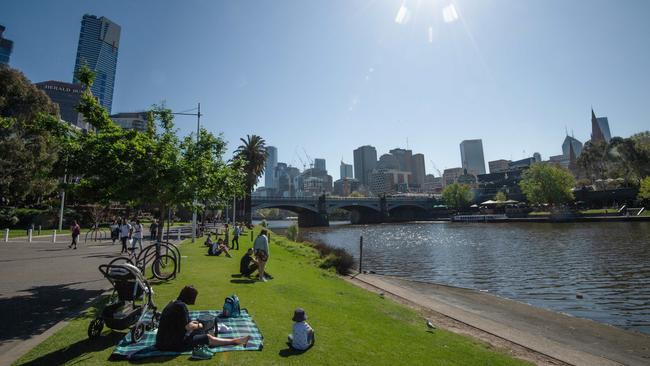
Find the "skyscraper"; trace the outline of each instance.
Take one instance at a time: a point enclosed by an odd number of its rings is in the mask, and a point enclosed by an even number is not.
[[[564,155],[565,159],[569,159],[570,157],[570,150],[573,149],[573,151],[576,157],[577,157],[581,154],[583,145],[580,141],[571,136],[567,135],[562,145],[563,157]]]
[[[347,164],[342,161],[341,160],[340,171],[340,179],[349,178],[353,178],[353,167],[351,164]]]
[[[77,74],[78,70],[84,65],[86,65],[95,72],[95,80],[91,90],[94,96],[98,98],[99,103],[111,114],[114,85],[118,54],[120,35],[121,30],[120,26],[106,18],[87,14],[82,17],[80,33],[73,78],[73,83],[78,83]]]
[[[326,160],[321,158],[315,158],[314,161],[314,168],[317,169],[326,171]]]
[[[60,115],[61,119],[69,123],[82,129],[89,129],[90,127],[88,123],[84,122],[83,117],[76,109],[80,102],[80,100],[84,90],[80,84],[75,84],[63,82],[61,81],[51,80],[42,82],[36,83],[36,87],[45,92],[51,100],[59,106]]]
[[[467,169],[467,172],[474,175],[485,174],[485,166],[482,141],[481,139],[474,139],[472,140],[463,140],[460,145],[462,168]]]
[[[2,36],[6,28],[2,25],[0,25],[0,64],[8,64],[10,59],[11,54],[13,49],[13,41],[7,39]]]
[[[416,185],[421,189],[424,187],[424,182],[426,174],[425,171],[425,164],[424,155],[420,153],[413,155],[411,161],[411,165],[413,181],[412,183]]]
[[[411,164],[412,156],[412,151],[405,149],[397,148],[389,151],[390,154],[396,157],[399,164],[399,171],[412,172]]]
[[[364,186],[369,187],[370,180],[370,176],[377,163],[377,153],[375,147],[369,145],[365,145],[358,148],[354,150],[353,154],[354,158],[354,171],[355,179],[359,180]]]
[[[592,108],[591,113],[592,117],[591,118],[592,126],[591,141],[603,141],[609,143],[611,136],[607,117],[596,117],[594,112]]]
[[[277,148],[273,146],[267,146],[266,148],[267,156],[264,175],[265,175],[265,188],[279,188],[275,185],[275,181],[274,179],[276,167],[278,165],[277,152]]]

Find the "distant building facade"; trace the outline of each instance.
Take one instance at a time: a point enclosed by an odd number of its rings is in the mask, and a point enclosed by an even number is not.
[[[464,174],[464,169],[459,167],[455,168],[445,169],[443,172],[443,185],[446,186],[453,184],[457,182],[459,177]]]
[[[425,175],[424,184],[422,191],[424,193],[434,194],[441,193],[443,188],[443,177],[436,177],[431,174]]]
[[[0,25],[0,64],[9,64],[11,54],[13,50],[13,41],[8,39],[4,38],[3,34],[6,28],[2,25]]]
[[[411,162],[412,164],[412,151],[407,149],[395,148],[388,152],[396,158],[399,165],[399,170],[401,171],[408,172],[412,172]]]
[[[147,131],[147,112],[123,112],[121,113],[114,114],[109,117],[117,124],[117,125],[126,130],[135,130],[143,133]]]
[[[51,100],[59,106],[60,115],[61,119],[81,129],[87,130],[91,127],[84,120],[82,115],[76,109],[80,102],[80,100],[84,90],[80,84],[75,84],[59,81],[52,80],[36,83],[36,87],[46,93]]]
[[[359,190],[361,185],[359,181],[353,178],[343,178],[336,180],[333,184],[333,193],[338,196],[347,197],[353,192]]]
[[[326,171],[326,160],[321,158],[315,158],[314,161],[314,168]]]
[[[481,139],[475,139],[462,141],[460,145],[462,168],[467,169],[467,172],[474,175],[485,174],[485,164],[482,141]]]
[[[499,160],[490,161],[488,162],[489,170],[490,173],[495,173],[507,171],[509,168],[509,163],[512,161],[503,159],[499,159]]]
[[[347,164],[342,161],[341,160],[340,171],[340,179],[349,178],[353,178],[353,165],[351,164]]]
[[[591,113],[591,118],[592,126],[591,141],[597,142],[598,141],[603,141],[609,143],[611,136],[610,129],[607,117],[596,117],[594,112],[592,108]]]
[[[265,188],[277,188],[275,181],[275,169],[278,163],[278,159],[277,157],[278,151],[276,147],[272,146],[266,146],[267,157],[265,167]]]
[[[562,145],[563,156],[567,159],[571,158],[570,157],[570,151],[572,148],[577,158],[580,154],[581,154],[583,146],[583,144],[578,140],[571,136],[567,135]]]
[[[354,178],[361,182],[364,186],[369,187],[370,183],[370,176],[375,168],[377,163],[377,153],[375,147],[369,145],[365,145],[358,148],[354,150],[353,154],[354,158]]]
[[[424,187],[425,175],[426,177],[424,155],[420,153],[412,155],[411,164],[412,180],[412,184],[416,186],[418,189],[422,189]]]
[[[73,83],[78,83],[77,74],[80,68],[85,65],[95,72],[95,80],[91,89],[93,94],[107,111],[111,114],[115,78],[121,29],[120,26],[105,17],[99,17],[87,14],[82,17],[80,32],[73,78]]]

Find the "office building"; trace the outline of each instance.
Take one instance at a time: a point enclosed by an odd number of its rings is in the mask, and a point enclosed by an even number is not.
[[[591,141],[603,141],[609,143],[611,137],[609,125],[607,117],[596,117],[594,112],[592,108],[591,113],[591,118],[592,126]]]
[[[463,140],[460,145],[462,168],[467,169],[467,172],[474,175],[485,174],[485,166],[482,141],[481,139],[475,139],[473,140]]]
[[[424,187],[425,175],[426,177],[425,168],[425,164],[424,155],[420,153],[412,155],[411,161],[412,183],[415,186],[421,189]]]
[[[90,126],[83,120],[83,116],[76,109],[80,102],[81,97],[83,93],[83,89],[81,85],[52,80],[36,83],[36,87],[46,93],[51,100],[58,105],[61,119],[73,125],[82,129],[88,130]]]
[[[398,161],[397,159],[394,155],[390,154],[384,154],[382,155],[381,155],[376,165],[376,169],[381,169],[396,170],[396,171],[400,170],[400,166]]]
[[[431,174],[427,174],[424,179],[424,184],[422,188],[422,192],[431,194],[434,193],[441,193],[443,188],[443,177],[436,177]]]
[[[278,152],[276,147],[272,146],[267,146],[266,149],[267,156],[265,166],[265,188],[278,188],[275,182],[275,169],[278,163],[278,159],[277,156]]]
[[[369,145],[365,145],[358,148],[354,150],[353,154],[354,158],[354,178],[360,181],[364,186],[369,187],[370,181],[370,176],[377,163],[377,153],[375,147]]]
[[[314,160],[314,168],[317,169],[326,171],[326,159],[316,158]]]
[[[399,170],[409,172],[413,171],[412,170],[411,164],[412,160],[412,151],[405,149],[397,148],[389,151],[391,155],[395,156],[399,164]]]
[[[464,169],[459,167],[455,168],[445,169],[443,172],[443,185],[446,186],[456,183],[459,177],[464,174]]]
[[[571,136],[567,135],[562,145],[563,156],[568,160],[570,156],[570,152],[571,148],[572,148],[577,158],[580,154],[581,154],[583,145],[580,141]]]
[[[143,133],[147,131],[147,112],[126,112],[124,113],[120,113],[114,114],[110,116],[114,123],[126,130],[135,130]]]
[[[349,196],[353,192],[359,190],[360,186],[360,182],[353,178],[341,178],[333,183],[333,193],[338,196],[345,197]]]
[[[4,38],[3,34],[6,28],[2,25],[0,25],[0,64],[9,64],[11,54],[13,50],[13,41],[8,39]]]
[[[512,161],[503,159],[502,159],[497,160],[488,162],[489,169],[490,173],[495,173],[507,171],[509,168],[509,163]]]
[[[73,83],[78,83],[77,73],[82,66],[86,65],[95,72],[95,79],[91,90],[93,94],[107,111],[111,114],[114,85],[118,55],[121,27],[115,23],[104,17],[85,14],[82,19],[73,78]]]
[[[353,178],[353,165],[344,163],[345,162],[341,161],[340,170],[340,179],[349,178]]]

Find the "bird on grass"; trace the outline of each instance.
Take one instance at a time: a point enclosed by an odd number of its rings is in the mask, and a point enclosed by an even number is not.
[[[381,298],[384,298],[385,296],[384,292],[380,292],[379,295]]]
[[[427,329],[428,327],[429,331],[431,331],[435,329],[436,329],[436,328],[433,323],[429,320],[427,320],[426,323]]]

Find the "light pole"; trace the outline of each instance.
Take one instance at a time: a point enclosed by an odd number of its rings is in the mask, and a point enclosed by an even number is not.
[[[197,113],[176,112],[176,113],[172,112],[171,114],[176,115],[180,115],[197,116],[197,148],[199,143],[200,137],[200,119],[201,115],[200,108],[200,103],[198,103]],[[197,202],[195,198],[194,202],[194,206],[192,218],[192,244],[196,241],[197,217],[197,211],[196,206]]]

